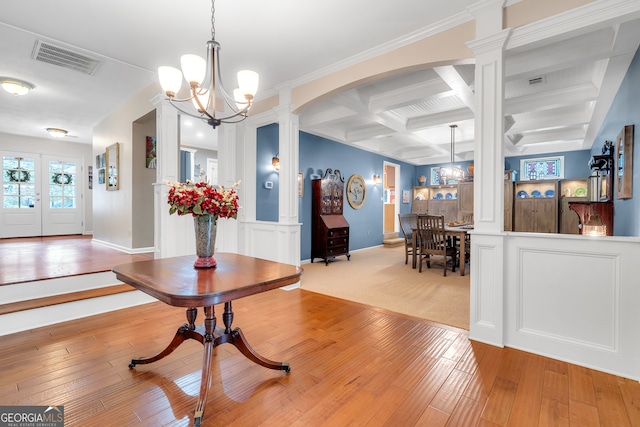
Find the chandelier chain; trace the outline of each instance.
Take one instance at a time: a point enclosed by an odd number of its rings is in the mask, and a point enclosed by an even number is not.
[[[212,0],[211,5],[211,39],[214,40],[215,40],[215,2],[216,1]]]

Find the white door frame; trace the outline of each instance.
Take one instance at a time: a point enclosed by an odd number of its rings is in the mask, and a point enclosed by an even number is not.
[[[82,234],[84,217],[84,163],[82,158],[62,157],[10,151],[1,151],[0,160],[4,156],[21,157],[34,159],[34,209],[4,209],[0,203],[0,238],[25,237],[34,237],[47,235]],[[50,209],[48,177],[49,176],[48,165],[49,160],[57,160],[76,163],[76,209]]]
[[[395,213],[393,222],[394,224],[394,232],[399,232],[400,229],[397,215],[400,211],[401,196],[401,192],[399,184],[400,182],[400,165],[387,161],[383,161],[383,171],[386,171],[386,167],[390,167],[394,168],[394,181],[393,185],[395,189],[394,210]],[[384,210],[383,212],[383,233],[384,231]],[[382,178],[386,180],[386,176]],[[383,211],[384,209],[384,202],[383,204]],[[386,175],[386,172],[383,173]]]

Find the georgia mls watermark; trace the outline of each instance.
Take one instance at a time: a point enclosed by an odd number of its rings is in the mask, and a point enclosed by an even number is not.
[[[0,427],[64,427],[64,406],[0,406]]]

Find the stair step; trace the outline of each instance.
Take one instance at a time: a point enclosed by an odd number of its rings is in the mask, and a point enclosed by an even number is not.
[[[395,247],[404,245],[404,238],[390,238],[392,239],[387,239],[383,240],[383,245],[386,247]]]
[[[0,315],[18,312],[26,310],[35,309],[70,302],[105,296],[118,294],[136,290],[132,286],[124,284],[110,286],[68,293],[22,301],[14,302],[7,304],[0,305]]]

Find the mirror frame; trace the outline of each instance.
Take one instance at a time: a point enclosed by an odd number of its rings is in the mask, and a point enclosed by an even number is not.
[[[115,144],[111,145],[106,148],[106,191],[112,191],[119,190],[119,144],[117,141]]]
[[[626,125],[619,134],[617,138],[615,157],[615,175],[616,199],[625,199],[632,198],[633,170],[633,141],[634,125]]]

